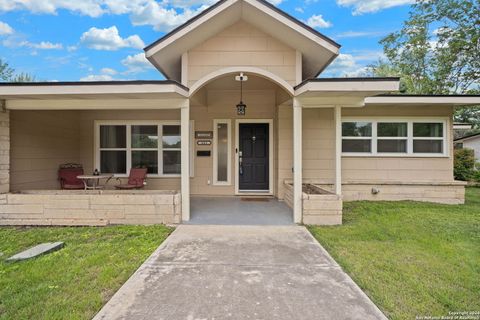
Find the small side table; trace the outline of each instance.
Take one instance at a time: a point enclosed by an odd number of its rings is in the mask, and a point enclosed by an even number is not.
[[[109,179],[114,176],[112,175],[81,175],[77,176],[77,178],[83,181],[85,189],[86,190],[96,190],[101,189],[104,187],[99,185],[100,178],[101,179]],[[91,185],[89,185],[88,181],[92,181]]]

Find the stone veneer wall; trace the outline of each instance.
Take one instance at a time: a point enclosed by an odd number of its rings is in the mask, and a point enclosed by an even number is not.
[[[173,191],[128,191],[124,192],[118,191],[55,191],[36,191],[17,193],[9,193],[0,195],[0,225],[87,225],[98,226],[116,224],[136,224],[140,225],[159,224],[175,224],[181,222],[181,198],[180,193]]]
[[[0,110],[0,193],[5,193],[9,192],[10,186],[10,180],[9,176],[10,166],[10,114],[8,110],[4,111]]]
[[[357,201],[361,200],[380,201],[398,201],[407,200],[448,204],[464,204],[465,200],[465,182],[456,181],[452,182],[417,183],[385,182],[381,183],[357,182],[351,182],[342,185],[342,193],[344,201]],[[379,192],[375,194],[371,191],[374,189]]]

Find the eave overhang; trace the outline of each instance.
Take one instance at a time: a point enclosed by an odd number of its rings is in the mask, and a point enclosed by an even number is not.
[[[172,81],[112,81],[108,82],[66,82],[48,83],[44,82],[38,83],[0,83],[0,100],[5,108],[11,110],[130,110],[153,109],[177,109],[183,107],[188,98],[188,88]]]
[[[366,105],[438,105],[461,106],[469,106],[480,105],[480,95],[378,95],[380,96],[369,97],[365,99]]]
[[[33,99],[56,98],[83,99],[110,98],[130,98],[147,97],[152,98],[156,97],[161,98],[184,98],[188,97],[188,88],[174,81],[166,80],[168,81],[110,81],[88,82],[45,82],[23,83],[0,83],[0,99],[8,100],[17,99]]]

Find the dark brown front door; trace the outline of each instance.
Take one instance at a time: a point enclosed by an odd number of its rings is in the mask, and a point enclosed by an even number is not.
[[[239,126],[239,191],[269,191],[269,123],[241,123]]]

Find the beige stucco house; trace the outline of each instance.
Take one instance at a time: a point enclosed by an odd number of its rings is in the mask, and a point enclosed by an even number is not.
[[[262,0],[222,0],[146,48],[146,58],[169,80],[157,81],[31,83],[0,83],[0,192],[0,224],[58,224],[177,223],[190,220],[190,198],[197,196],[268,196],[284,201],[292,208],[294,222],[309,224],[341,224],[342,200],[416,200],[455,204],[464,203],[464,185],[453,178],[452,112],[456,105],[480,104],[480,98],[469,96],[398,96],[399,78],[317,78],[339,53],[340,45]],[[87,173],[97,170],[125,178],[132,167],[148,167],[148,185],[139,191],[60,191],[57,176],[58,166],[63,163],[81,163]],[[245,110],[239,105],[240,99],[246,106]]]

